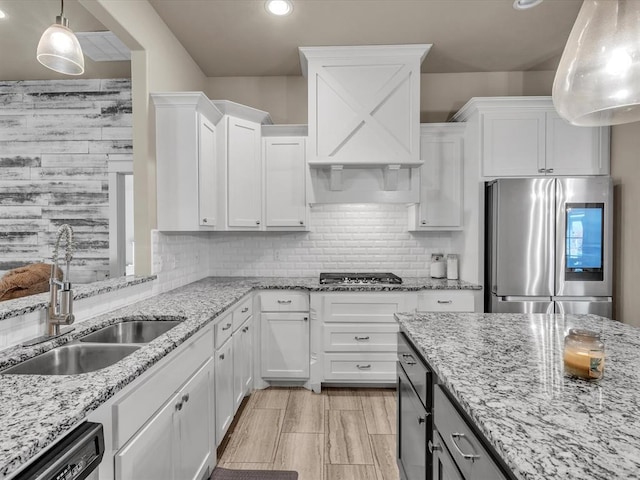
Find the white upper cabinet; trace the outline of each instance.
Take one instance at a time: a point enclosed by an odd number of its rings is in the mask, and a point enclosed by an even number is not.
[[[228,101],[213,101],[214,105],[225,115],[218,128],[219,152],[218,159],[219,175],[218,184],[220,193],[218,197],[219,202],[219,224],[224,218],[224,225],[219,229],[230,230],[261,230],[263,225],[262,209],[261,123],[271,123],[268,113]]]
[[[264,205],[265,226],[267,230],[307,230],[308,207],[306,201],[306,191],[307,169],[305,157],[305,136],[276,136],[279,126],[272,126],[263,128]]]
[[[409,230],[456,230],[462,228],[463,205],[463,147],[464,125],[452,123],[444,124],[422,124],[421,129],[421,158],[424,162],[420,169],[420,197],[419,204],[409,206]]]
[[[186,231],[211,230],[215,228],[217,223],[217,150],[216,125],[222,117],[222,113],[200,92],[159,93],[151,95],[155,106],[156,120],[157,221],[159,230],[170,231]]]
[[[579,127],[569,124],[556,113],[550,97],[490,97],[488,98],[473,98],[454,116],[454,120],[468,122],[477,132],[477,138],[473,141],[478,143],[482,168],[482,176],[491,178],[516,176],[563,175],[609,175],[610,154],[609,149],[609,127]]]
[[[310,166],[380,166],[387,165],[416,166],[421,164],[419,149],[420,64],[432,45],[397,45],[393,46],[321,47],[299,47],[303,74],[308,77],[309,132],[307,159]]]

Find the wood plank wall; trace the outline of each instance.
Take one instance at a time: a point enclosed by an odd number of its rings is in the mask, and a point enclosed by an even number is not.
[[[130,79],[82,79],[47,81],[0,81],[0,275],[13,268],[40,261],[50,261],[52,249],[58,227],[66,222],[73,228],[77,251],[71,264],[71,282],[86,283],[109,277],[108,161],[132,159],[132,111]]]

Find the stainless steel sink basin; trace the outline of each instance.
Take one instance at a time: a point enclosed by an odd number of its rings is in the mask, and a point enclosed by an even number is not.
[[[71,344],[58,347],[1,372],[3,374],[63,375],[73,375],[95,371],[110,366],[141,347],[134,345],[107,345],[85,344]]]
[[[178,321],[170,321],[148,320],[146,321],[126,321],[105,327],[95,332],[80,338],[80,342],[127,344],[147,343],[158,337],[182,322]]]

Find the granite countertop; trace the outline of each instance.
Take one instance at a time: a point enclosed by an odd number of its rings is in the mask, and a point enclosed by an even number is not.
[[[570,479],[603,480],[640,478],[640,329],[594,315],[490,314],[417,313],[396,315],[403,331],[407,332],[439,378],[469,415],[518,479],[527,480]],[[564,336],[568,328],[579,327],[600,332],[605,343],[605,377],[595,383],[565,376],[562,357]]]
[[[224,311],[231,307],[252,290],[263,289],[293,289],[317,292],[346,291],[413,291],[435,289],[477,290],[482,287],[465,282],[418,278],[406,279],[402,285],[348,286],[319,285],[317,278],[237,277],[211,277],[74,325],[76,329],[69,334],[49,342],[30,347],[14,347],[0,352],[0,370],[20,362],[125,318],[165,320],[172,319],[184,320],[179,325],[110,367],[90,373],[68,376],[17,375],[0,375],[0,390],[2,397],[0,404],[0,478],[5,478],[82,421],[93,411]],[[120,288],[123,283],[114,281],[113,287],[103,291]]]

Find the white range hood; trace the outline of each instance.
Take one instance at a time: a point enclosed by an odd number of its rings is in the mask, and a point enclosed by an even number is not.
[[[352,46],[326,47],[300,47],[299,51],[303,74],[308,77],[308,127],[307,158],[313,182],[311,203],[355,201],[412,202],[416,197],[417,172],[411,170],[420,166],[420,66],[432,45],[416,45]]]

